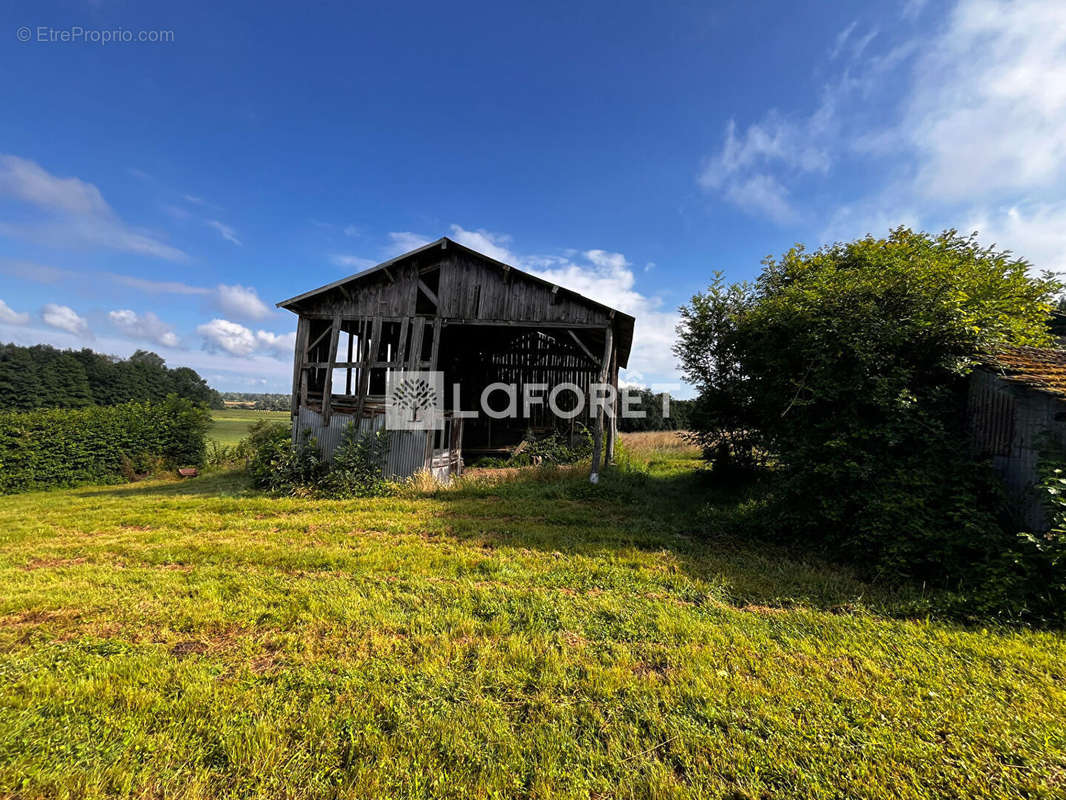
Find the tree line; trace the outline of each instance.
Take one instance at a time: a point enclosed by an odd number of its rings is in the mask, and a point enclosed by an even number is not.
[[[221,399],[230,406],[237,406],[255,410],[280,411],[289,411],[291,406],[291,395],[287,393],[283,394],[271,393],[230,392],[221,392]]]
[[[53,408],[82,408],[92,406],[110,406],[135,401],[162,401],[171,394],[216,408],[223,407],[221,396],[194,370],[188,367],[168,368],[163,358],[152,352],[139,350],[127,359],[97,353],[87,348],[79,350],[62,350],[46,345],[21,346],[13,344],[0,344],[0,410],[17,411]]]

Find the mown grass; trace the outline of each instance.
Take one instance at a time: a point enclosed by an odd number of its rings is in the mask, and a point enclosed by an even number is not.
[[[247,436],[250,428],[254,423],[264,419],[281,422],[287,422],[291,419],[289,412],[229,408],[211,411],[212,425],[207,434],[208,438],[227,446],[234,445]]]
[[[902,615],[921,599],[864,584],[840,569],[734,538],[719,529],[739,502],[707,479],[688,448],[629,439],[628,468],[608,471],[597,488],[587,485],[583,469],[536,468],[480,474],[447,489],[409,488],[398,497],[318,502],[252,494],[239,475],[0,497],[0,796],[334,797],[1061,797],[1066,790],[1066,644],[1059,633],[961,627]]]

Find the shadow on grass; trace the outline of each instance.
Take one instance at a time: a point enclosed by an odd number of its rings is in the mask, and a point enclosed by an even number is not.
[[[588,483],[586,470],[528,469],[497,483],[490,480],[428,493],[445,502],[451,537],[489,547],[514,547],[569,554],[594,555],[605,550],[667,551],[685,574],[717,592],[722,601],[738,607],[766,610],[801,607],[845,613],[868,611],[892,616],[921,617],[931,612],[930,599],[914,588],[878,586],[862,580],[848,567],[827,562],[818,552],[771,542],[766,484],[757,482],[727,483],[691,463],[665,462],[658,468],[607,468],[597,486]]]
[[[869,611],[890,616],[919,617],[931,612],[930,599],[911,589],[877,586],[860,580],[850,568],[827,562],[814,552],[770,542],[765,485],[725,483],[691,460],[665,460],[634,466],[608,467],[596,486],[588,482],[588,465],[569,468],[533,467],[488,472],[456,486],[402,492],[409,499],[433,501],[427,512],[445,523],[444,537],[486,548],[520,548],[560,554],[593,556],[612,551],[666,552],[684,575],[702,585],[685,589],[710,593],[726,604],[763,611],[801,607],[839,612]],[[182,481],[157,481],[82,489],[86,494],[124,498],[147,498],[265,496],[251,489],[243,472],[225,470]],[[347,501],[307,500],[316,510],[331,509],[341,520],[348,509]]]
[[[84,487],[79,491],[85,494],[116,497],[177,496],[230,496],[247,492],[250,488],[247,478],[243,472],[231,470],[208,473],[195,478],[177,479],[171,481],[153,480],[140,481],[119,485]]]

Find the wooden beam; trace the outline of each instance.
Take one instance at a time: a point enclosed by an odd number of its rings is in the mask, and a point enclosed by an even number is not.
[[[309,346],[308,344],[307,351],[309,352],[318,346],[321,342],[326,336],[331,334],[332,330],[332,325],[324,330]]]
[[[372,324],[368,319],[364,324],[364,333],[369,327],[371,331],[369,338],[361,337],[362,361],[356,411],[355,415],[356,425],[360,424],[367,394],[369,390],[370,372],[370,365],[375,359],[376,350],[379,346],[382,324],[382,317],[374,317]]]
[[[595,364],[599,364],[598,360],[572,329],[568,329],[567,332],[573,340],[590,360]]]
[[[604,331],[608,326],[603,323],[586,323],[555,321],[544,321],[513,319],[483,319],[439,317],[445,326],[454,325],[497,326],[520,327],[532,329],[568,329],[598,331]]]
[[[421,278],[418,281],[418,289],[424,293],[434,306],[439,306],[439,301],[437,296]]]
[[[396,351],[392,355],[393,366],[400,369],[404,369],[406,358],[407,338],[407,334],[410,321],[408,318],[404,318],[401,322],[398,342]]]
[[[612,403],[612,414],[608,416],[607,434],[605,452],[605,463],[614,464],[615,445],[617,434],[617,418],[620,405],[618,395],[618,378],[617,349],[612,347],[610,373],[610,383],[614,390],[614,399]]]
[[[291,416],[296,417],[298,413],[301,377],[306,356],[309,321],[301,316],[298,321],[296,341],[294,351],[294,364],[291,409]]]
[[[345,392],[346,396],[351,394],[352,385],[353,349],[355,336],[350,330],[348,333],[348,339],[346,372]]]
[[[442,329],[438,319],[433,322],[433,340],[431,349],[431,353],[428,370],[437,370],[437,361]]]
[[[324,383],[322,403],[322,415],[324,424],[329,425],[331,411],[331,400],[333,373],[333,363],[335,362],[341,324],[341,317],[336,314],[331,325],[331,335]]]
[[[421,317],[417,317],[412,321],[413,327],[411,341],[411,348],[408,354],[408,370],[418,370],[421,352],[425,323],[425,319]]]
[[[604,435],[604,411],[602,406],[597,406],[595,418],[593,450],[590,477],[590,483],[598,483],[601,460],[601,452]],[[599,383],[606,384],[608,377],[608,372],[613,346],[613,335],[612,328],[607,328],[605,338],[605,346],[599,376]]]

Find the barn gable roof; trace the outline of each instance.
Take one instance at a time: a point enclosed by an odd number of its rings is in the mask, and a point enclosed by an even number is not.
[[[446,237],[442,237],[435,241],[383,262],[373,267],[277,303],[275,306],[297,312],[297,306],[316,297],[342,287],[355,289],[359,283],[373,279],[388,268],[435,250],[442,250],[464,254],[495,267],[512,278],[517,278],[557,290],[575,302],[606,313],[614,322],[618,340],[619,366],[626,366],[631,347],[635,320],[629,315],[586,297],[574,291],[492,258]]]

